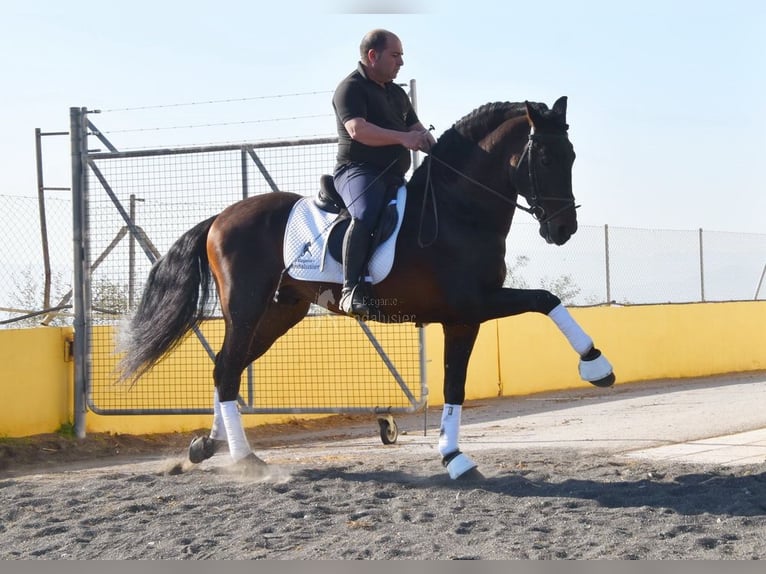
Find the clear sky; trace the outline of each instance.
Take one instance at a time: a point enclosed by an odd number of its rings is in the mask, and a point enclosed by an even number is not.
[[[91,117],[118,148],[269,139],[334,133],[330,96],[337,83],[357,65],[359,39],[371,28],[384,27],[400,35],[406,53],[398,81],[416,79],[419,116],[439,134],[472,109],[490,101],[541,101],[551,105],[561,94],[569,97],[570,134],[578,156],[573,174],[581,224],[766,233],[766,2],[738,0],[545,1],[479,0],[183,1],[106,1],[10,0],[3,3],[0,38],[3,67],[0,195],[35,195],[34,130],[66,131],[70,106],[114,111]],[[67,138],[45,138],[46,185],[69,185]],[[311,98],[259,98],[317,91]],[[189,125],[215,126],[208,129],[165,129]]]

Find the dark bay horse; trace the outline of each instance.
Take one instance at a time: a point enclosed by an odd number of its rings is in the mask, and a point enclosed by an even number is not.
[[[453,479],[475,473],[475,463],[458,449],[458,435],[469,359],[482,321],[531,312],[550,316],[579,357],[580,378],[597,386],[608,387],[616,381],[610,364],[553,293],[544,290],[504,288],[506,239],[517,207],[533,215],[539,223],[539,233],[548,243],[563,245],[577,230],[576,206],[572,191],[571,169],[576,155],[567,133],[565,96],[549,108],[543,103],[494,103],[483,105],[455,123],[441,137],[408,183],[406,208],[396,247],[396,258],[388,276],[374,286],[374,299],[380,303],[373,320],[442,324],[444,336],[444,402],[439,441],[441,459]],[[307,314],[311,303],[323,302],[331,312],[340,312],[325,292],[332,289],[335,302],[340,300],[341,285],[295,280],[284,272],[283,241],[287,218],[301,195],[276,191],[242,200],[186,232],[153,267],[131,323],[121,367],[123,380],[140,376],[181,340],[201,320],[213,275],[225,323],[225,338],[214,363],[214,416],[210,436],[195,438],[188,452],[191,462],[201,462],[226,443],[235,463],[265,464],[250,449],[236,403],[242,371]],[[526,200],[528,207],[516,203],[519,195]]]

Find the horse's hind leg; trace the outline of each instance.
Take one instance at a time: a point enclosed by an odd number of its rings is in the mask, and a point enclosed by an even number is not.
[[[214,400],[214,418],[209,439],[201,439],[190,447],[190,459],[194,462],[210,457],[217,449],[217,445],[224,441],[228,442],[231,457],[235,461],[254,456],[244,431],[237,402],[242,373],[247,366],[265,353],[275,341],[305,316],[309,307],[309,302],[296,301],[289,303],[269,303],[255,325],[255,317],[246,322],[227,321],[226,332],[221,350],[216,357],[214,376],[216,386]]]

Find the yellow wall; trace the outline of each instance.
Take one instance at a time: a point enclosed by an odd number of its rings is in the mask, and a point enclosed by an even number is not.
[[[766,302],[704,303],[703,304],[576,308],[570,311],[613,364],[619,383],[666,378],[696,377],[733,372],[766,370]],[[587,386],[577,375],[578,358],[552,322],[544,316],[528,314],[483,324],[468,368],[467,400],[507,395],[519,395]],[[72,335],[69,328],[42,328],[0,331],[0,436],[22,436],[55,431],[62,423],[71,422],[72,386],[72,363],[66,360],[66,338]],[[139,434],[158,432],[184,432],[210,426],[209,415],[104,416],[89,412],[86,421],[87,431]],[[426,371],[430,405],[442,404],[443,341],[441,325],[428,325],[426,329]],[[246,426],[304,418],[310,415],[245,415]],[[110,372],[113,366],[94,365],[94,371]],[[407,337],[413,336],[409,325]],[[172,360],[164,368],[173,367]]]
[[[0,436],[25,436],[56,431],[63,424],[71,421],[72,402],[71,383],[72,362],[68,360],[66,340],[71,337],[71,328],[43,328],[8,330],[0,330]]]
[[[580,308],[572,309],[571,313],[613,365],[618,383],[667,378],[681,378],[766,369],[766,302],[728,302],[722,303]],[[504,395],[521,395],[536,392],[580,387],[584,384],[577,375],[578,358],[552,322],[544,316],[529,314],[497,321],[498,331],[501,385]]]

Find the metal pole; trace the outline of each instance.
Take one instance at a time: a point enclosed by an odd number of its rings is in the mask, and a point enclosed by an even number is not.
[[[758,300],[760,292],[764,279],[766,275],[766,264],[764,264],[763,270],[761,275],[759,281],[754,298],[754,300]]]
[[[417,93],[416,80],[411,78],[409,85],[409,94],[412,105],[417,114]],[[412,151],[412,169],[414,170],[418,168],[420,164],[420,155],[418,151]]]
[[[88,292],[89,278],[86,242],[86,207],[87,183],[85,175],[85,158],[87,154],[87,138],[85,128],[86,108],[74,108],[70,109],[70,134],[71,156],[73,229],[74,273],[74,341],[73,348],[74,370],[74,410],[73,414],[75,434],[79,438],[86,438],[86,392],[89,373],[88,348]]]
[[[604,228],[605,242],[605,270],[606,292],[606,301],[608,305],[612,303],[611,295],[610,274],[610,260],[609,237],[609,233],[608,224],[605,224]]]
[[[129,233],[129,242],[128,246],[129,264],[128,293],[128,310],[132,310],[133,308],[135,289],[135,237],[131,230]],[[130,194],[129,201],[129,217],[132,225],[130,229],[135,229],[135,224],[136,211],[135,206],[136,198],[135,194]]]
[[[699,255],[700,277],[701,301],[704,302],[705,300],[704,271],[704,262],[703,239],[703,229],[699,227]]]
[[[51,275],[47,226],[47,221],[45,207],[45,191],[43,179],[42,147],[41,142],[42,135],[40,128],[35,128],[35,134],[38,196],[39,211],[44,267],[44,280],[43,309],[50,309]]]
[[[426,364],[426,347],[425,328],[422,324],[418,324],[419,354],[420,385],[421,391],[425,391],[426,395],[425,400],[423,400],[424,405],[423,424],[423,436],[427,436],[428,420],[428,394]]]
[[[242,189],[242,200],[247,199],[249,194],[248,169],[247,150],[243,147],[241,151],[241,167]],[[253,364],[249,363],[246,370],[247,388],[247,404],[250,408],[254,407],[254,373]]]

